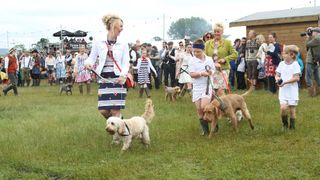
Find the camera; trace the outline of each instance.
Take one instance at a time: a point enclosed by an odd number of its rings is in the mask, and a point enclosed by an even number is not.
[[[308,31],[300,33],[300,36],[303,37],[309,35],[307,36],[312,36],[313,28],[309,28],[309,29],[306,30]]]
[[[281,80],[280,78],[276,83],[279,85],[281,85],[283,82],[282,78]]]

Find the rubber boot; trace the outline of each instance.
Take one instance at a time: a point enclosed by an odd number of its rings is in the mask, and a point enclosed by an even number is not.
[[[30,85],[30,80],[31,82],[30,78],[28,81],[27,79],[27,87],[31,86]]]
[[[205,136],[209,134],[209,129],[208,122],[202,119],[202,118],[200,119],[199,119],[202,130],[202,134],[200,135]]]
[[[79,88],[80,94],[83,95],[83,85],[81,84],[80,83]]]
[[[87,85],[86,83],[87,89],[87,95],[90,95],[91,91],[91,84],[89,82]]]
[[[309,97],[313,97],[314,95],[314,88],[312,87],[308,87],[308,93]]]
[[[320,95],[320,87],[318,86],[316,86],[315,91],[315,96],[316,96]]]
[[[295,118],[290,118],[290,124],[289,128],[293,130],[295,129]]]
[[[146,89],[145,87],[145,91],[148,99],[149,98],[150,98],[149,90],[148,86]]]
[[[139,93],[139,98],[142,98],[143,94],[144,88],[140,88]]]
[[[284,131],[288,129],[288,117],[289,116],[285,115],[283,116],[282,117],[283,129]]]
[[[24,87],[25,81],[23,79],[21,82],[21,87]]]

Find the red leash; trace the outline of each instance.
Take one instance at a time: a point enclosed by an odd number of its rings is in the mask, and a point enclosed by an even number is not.
[[[231,94],[230,88],[227,81],[225,76],[223,72],[223,70],[221,70],[221,73],[225,84],[227,88],[229,94]]]

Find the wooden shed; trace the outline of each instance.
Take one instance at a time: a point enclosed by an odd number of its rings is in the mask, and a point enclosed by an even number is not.
[[[244,17],[230,23],[229,26],[232,27],[246,26],[247,35],[250,30],[255,30],[259,34],[263,34],[267,41],[267,35],[274,31],[277,35],[277,42],[288,45],[293,44],[297,45],[300,49],[303,60],[305,61],[306,51],[305,44],[305,38],[300,37],[300,33],[306,31],[306,27],[318,27],[320,22],[320,7],[310,7],[306,8],[303,8],[263,12],[260,12],[250,15]]]

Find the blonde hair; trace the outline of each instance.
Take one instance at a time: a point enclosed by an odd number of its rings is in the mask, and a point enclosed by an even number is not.
[[[123,22],[121,18],[119,16],[112,14],[108,14],[102,17],[102,21],[106,27],[108,31],[111,30],[111,32],[114,28],[116,23],[120,21],[119,20],[122,22]]]
[[[223,23],[216,23],[213,27],[213,32],[215,30],[219,30],[224,31],[224,28]]]
[[[284,46],[284,51],[283,49],[284,53],[289,54],[293,56],[293,59],[296,59],[296,57],[299,52],[299,48],[295,45],[288,45]]]
[[[257,41],[261,44],[266,42],[264,35],[260,34],[256,36]]]

